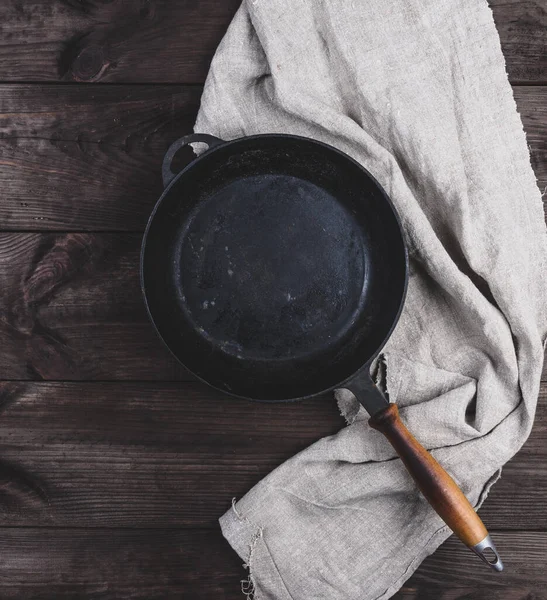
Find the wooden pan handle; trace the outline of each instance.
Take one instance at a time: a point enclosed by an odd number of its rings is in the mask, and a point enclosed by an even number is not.
[[[496,571],[503,570],[503,564],[484,524],[457,484],[432,456],[414,437],[400,419],[398,408],[394,403],[388,406],[369,419],[370,426],[384,434],[396,451],[422,493],[439,515],[458,537]]]

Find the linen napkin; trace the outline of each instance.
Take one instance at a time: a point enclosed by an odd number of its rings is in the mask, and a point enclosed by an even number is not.
[[[530,433],[537,401],[547,329],[547,242],[541,199],[531,167],[526,141],[508,80],[491,10],[485,0],[248,0],[242,4],[214,58],[204,91],[195,130],[228,139],[259,133],[285,132],[314,138],[335,146],[362,163],[381,182],[399,212],[410,251],[410,278],[408,296],[402,317],[381,358],[384,384],[409,428],[454,478],[474,505],[479,506],[503,464],[517,452]],[[338,392],[338,401],[350,424],[336,435],[322,439],[272,472],[220,519],[223,534],[250,568],[249,593],[259,600],[388,599],[450,533],[418,491],[384,436],[367,427],[367,416],[349,392]]]

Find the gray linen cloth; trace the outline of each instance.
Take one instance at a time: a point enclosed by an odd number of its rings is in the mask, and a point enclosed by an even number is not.
[[[337,147],[363,164],[381,182],[400,213],[410,252],[410,287],[402,317],[384,352],[385,383],[391,400],[398,403],[405,423],[455,479],[473,504],[478,506],[503,465],[518,451],[530,433],[537,401],[547,329],[547,241],[540,194],[530,164],[526,139],[507,78],[497,32],[487,0],[250,0],[242,4],[214,58],[206,84],[195,130],[228,139],[259,133],[286,132],[314,138]],[[420,494],[384,436],[367,427],[367,416],[348,392],[338,392],[338,401],[350,424],[334,436],[322,439],[272,472],[220,519],[223,534],[251,569],[250,583],[258,600],[388,599],[450,533]]]

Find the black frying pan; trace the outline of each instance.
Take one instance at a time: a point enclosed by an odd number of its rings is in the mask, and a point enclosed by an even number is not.
[[[485,527],[455,483],[409,433],[399,419],[396,406],[389,404],[370,378],[370,365],[396,325],[407,292],[408,260],[401,227],[393,205],[376,180],[363,167],[343,153],[322,143],[291,135],[261,135],[224,142],[209,135],[197,134],[178,139],[168,150],[163,165],[164,192],[153,211],[144,236],[141,258],[142,286],[149,314],[161,338],[178,360],[207,384],[232,395],[265,401],[302,399],[336,388],[349,388],[371,415],[370,424],[388,437],[431,504],[461,539],[498,571],[503,567]],[[171,163],[179,148],[194,142],[205,142],[210,148],[175,177],[171,170]],[[494,552],[490,559],[486,554],[487,548]]]

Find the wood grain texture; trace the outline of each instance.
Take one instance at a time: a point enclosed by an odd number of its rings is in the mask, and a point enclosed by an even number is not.
[[[6,85],[0,88],[0,230],[125,231],[143,231],[150,213],[162,191],[160,172],[163,156],[172,141],[192,130],[202,88],[178,86],[107,86],[36,85],[32,86]],[[531,86],[515,88],[515,96],[528,136],[533,165],[541,189],[547,188],[547,88]]]
[[[494,572],[486,566],[453,536],[432,555],[424,561],[417,572],[406,583],[402,592],[392,597],[396,600],[412,598],[416,600],[546,600],[547,571],[543,567],[547,554],[547,532],[491,532],[495,538],[498,549],[504,558],[506,569],[502,574]]]
[[[70,530],[0,529],[0,597],[4,600],[46,600],[92,598],[96,600],[115,600],[132,599],[147,600],[160,599],[195,600],[200,599],[241,600],[240,580],[246,576],[242,562],[223,539],[220,532],[147,530],[134,531],[120,530]]]
[[[241,566],[241,561],[222,538],[219,531],[179,530],[83,530],[7,529],[0,529],[0,596],[4,599],[47,600],[90,597],[96,600],[153,599],[202,600],[242,600],[240,581],[248,575]],[[433,556],[426,559],[419,570],[393,598],[397,600],[546,600],[547,572],[539,567],[547,552],[547,533],[505,532],[495,535],[507,560],[507,570],[502,577],[492,573],[466,548],[451,537]]]
[[[133,0],[3,0],[0,6],[0,21],[3,25],[0,40],[0,81],[48,81],[196,83],[204,81],[213,54],[241,0]],[[514,82],[545,81],[547,72],[544,32],[547,20],[544,0],[490,0],[500,36],[510,78]]]
[[[51,86],[0,86],[0,229],[45,230],[116,230],[143,231],[151,211],[162,192],[161,163],[165,152],[172,141],[192,131],[202,88],[188,87],[122,86]]]
[[[381,432],[389,441],[396,451],[408,471],[414,479],[417,486],[433,508],[463,543],[470,547],[474,547],[485,539],[488,534],[486,527],[462,491],[452,478],[437,461],[418,441],[407,428],[402,421],[396,404],[390,404],[388,407],[374,414],[368,422],[371,427]]]
[[[530,587],[516,587],[506,586],[494,589],[483,586],[478,588],[470,587],[459,587],[457,583],[452,587],[429,586],[426,584],[419,585],[415,583],[415,587],[410,588],[405,585],[399,592],[392,597],[395,600],[547,600],[547,594],[540,590],[530,591]]]
[[[514,96],[524,127],[530,152],[531,163],[537,178],[537,183],[543,195],[544,204],[547,200],[545,193],[547,189],[547,86],[539,87],[513,87]]]
[[[492,9],[495,22],[499,33],[508,73],[511,81],[525,83],[537,82],[545,84],[547,80],[547,51],[546,47],[547,5],[544,0],[488,0]]]
[[[0,383],[0,525],[84,527],[191,527],[217,528],[217,519],[227,510],[233,497],[240,497],[278,465],[324,436],[334,434],[345,425],[331,396],[292,404],[264,404],[231,399],[198,383],[14,383]],[[489,529],[547,530],[547,504],[544,500],[547,483],[547,390],[543,391],[536,425],[525,447],[508,465],[479,513]]]
[[[0,46],[0,81],[33,81],[176,82],[188,83],[204,81],[210,61],[241,0],[24,0],[3,0],[0,6],[0,19],[2,31]]]
[[[332,397],[296,404],[262,404],[230,399],[200,384],[40,384],[2,383],[0,387],[0,437],[3,441],[0,462],[0,524],[11,525],[162,527],[183,526],[217,527],[217,520],[229,507],[233,497],[242,495],[276,466],[320,438],[338,431],[344,425]]]
[[[183,380],[194,379],[174,359],[160,341],[147,317],[140,289],[138,267],[141,236],[133,234],[18,234],[2,233],[0,237],[0,337],[3,341],[0,356],[0,372],[3,379],[47,379],[92,380],[127,379],[146,380]]]

